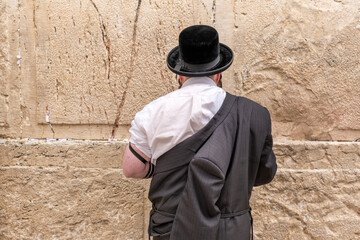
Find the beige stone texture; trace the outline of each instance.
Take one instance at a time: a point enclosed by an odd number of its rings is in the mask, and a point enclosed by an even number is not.
[[[254,232],[257,239],[360,239],[360,143],[352,142],[360,137],[360,1],[346,0],[231,0],[179,1],[142,0],[132,1],[106,0],[76,0],[70,1],[40,0],[0,1],[0,139],[0,183],[0,239],[147,239],[148,213],[152,205],[146,199],[149,181],[125,179],[122,172],[122,155],[129,136],[128,130],[134,115],[152,100],[177,89],[177,78],[166,67],[166,54],[177,45],[178,34],[186,27],[195,24],[207,24],[217,28],[221,41],[231,47],[235,54],[233,65],[223,74],[223,88],[230,93],[247,97],[260,103],[269,109],[272,117],[275,148],[279,166],[278,173],[272,183],[254,190],[251,202],[254,218]],[[62,139],[58,141],[36,140],[46,138]],[[116,141],[106,141],[113,136]],[[22,138],[29,138],[34,140],[18,140]]]
[[[36,167],[3,167],[0,171],[1,182],[7,184],[1,184],[0,216],[1,226],[0,239],[143,239],[144,191],[143,186],[132,181],[125,179],[119,169],[82,168]]]
[[[237,82],[237,93],[258,101],[268,107],[271,113],[277,137],[296,139],[321,140],[354,140],[360,136],[360,110],[359,106],[360,96],[360,59],[358,55],[360,48],[360,31],[359,27],[360,13],[360,2],[348,0],[336,1],[286,0],[282,1],[237,1],[236,7],[235,28],[234,35],[237,40],[234,45],[234,49],[237,54],[234,71],[235,79],[242,79]]]
[[[0,239],[147,239],[148,213],[152,206],[146,198],[149,184],[148,180],[131,180],[124,178],[121,168],[121,158],[126,141],[74,141],[60,142],[5,140],[0,140]],[[297,240],[310,239],[357,239],[360,233],[358,226],[360,222],[360,143],[313,142],[299,141],[276,142],[274,148],[280,168],[272,184],[254,188],[251,201],[254,219],[254,232],[257,239],[293,239]]]
[[[104,0],[49,1],[37,0],[27,1],[1,1],[0,66],[0,135],[6,137],[107,139],[113,135],[119,139],[129,138],[128,127],[136,112],[151,101],[177,88],[176,76],[166,68],[166,55],[176,45],[179,32],[191,24],[207,24],[218,28],[221,41],[233,48],[235,55],[233,66],[224,73],[224,89],[231,93],[248,97],[264,105],[270,110],[273,121],[274,136],[279,140],[337,140],[352,141],[360,137],[359,112],[360,64],[358,54],[360,50],[360,2],[349,0],[334,1],[326,0],[314,1],[306,0],[236,1],[232,0],[216,1],[164,1],[146,0],[130,1]],[[52,124],[52,130],[47,120]]]
[[[14,18],[8,28],[13,44],[11,51],[15,60],[18,55],[21,61],[21,67],[14,61],[4,69],[10,71],[7,93],[13,103],[9,108],[13,111],[7,113],[11,120],[11,124],[1,128],[0,135],[8,137],[107,139],[113,135],[119,139],[128,138],[128,127],[136,112],[142,109],[144,105],[160,96],[176,89],[176,78],[166,69],[166,53],[175,46],[178,33],[186,26],[203,21],[211,24],[213,2],[173,1],[168,3],[161,1],[98,1],[94,0],[78,1],[20,1],[5,4],[5,8],[9,9],[4,17]],[[185,13],[182,20],[166,17],[176,15],[179,11]],[[8,90],[16,85],[14,91]],[[0,99],[8,103],[8,99]]]
[[[122,158],[125,147],[125,142],[113,141],[41,141],[35,140],[25,141],[9,140],[11,141],[0,140],[0,166],[28,166],[51,167],[65,167],[70,166],[80,168],[121,168],[122,164]]]
[[[7,85],[9,65],[8,63],[9,61],[8,56],[9,48],[8,37],[7,26],[8,24],[7,9],[4,1],[1,1],[0,4],[0,127],[6,127],[7,125],[8,102],[8,98],[6,86]],[[1,136],[1,131],[0,134]]]
[[[254,189],[251,205],[253,209],[255,235],[257,239],[357,239],[360,234],[359,226],[360,222],[360,187],[359,183],[360,175],[360,143],[300,142],[276,143],[275,151],[279,168],[273,183]]]

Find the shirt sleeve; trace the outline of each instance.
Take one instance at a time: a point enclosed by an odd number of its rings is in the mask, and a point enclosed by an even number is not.
[[[144,109],[136,114],[134,119],[131,123],[131,127],[129,131],[131,135],[131,137],[129,141],[133,144],[143,153],[148,157],[151,158],[152,156],[151,148],[149,146],[148,136],[145,125],[148,121],[150,116],[149,115],[149,110],[145,107]]]

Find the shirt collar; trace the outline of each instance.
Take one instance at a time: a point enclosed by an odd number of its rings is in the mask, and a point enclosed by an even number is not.
[[[216,86],[215,82],[210,78],[205,76],[206,77],[192,77],[185,81],[185,82],[182,86],[182,88],[192,85],[203,85]]]

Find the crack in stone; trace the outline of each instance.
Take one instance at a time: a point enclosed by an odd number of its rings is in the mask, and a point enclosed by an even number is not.
[[[36,11],[35,0],[33,3],[33,23],[35,31],[36,37],[38,37],[38,34],[36,20]]]
[[[201,3],[205,10],[208,16],[209,15],[210,16],[211,15],[208,11],[207,7],[203,1],[202,3]]]
[[[213,14],[212,16],[213,20],[212,18],[212,23],[215,24],[216,22],[216,0],[213,0],[212,13]]]
[[[115,100],[116,98],[116,93],[114,87],[111,86],[110,81],[110,75],[112,58],[111,51],[111,42],[105,25],[102,17],[97,6],[94,2],[95,1],[91,0],[90,1],[94,7],[98,15],[99,19],[99,23],[102,35],[102,39],[105,47],[106,48],[107,58],[105,62],[106,70],[106,78],[107,78],[110,89],[113,93]]]
[[[125,84],[125,89],[122,96],[120,103],[118,107],[116,117],[113,128],[111,134],[111,138],[114,138],[119,125],[120,118],[124,104],[126,99],[127,93],[129,86],[130,81],[133,75],[136,55],[136,46],[137,30],[137,26],[139,15],[142,0],[138,0],[138,4],[137,7],[136,12],[133,29],[132,46],[130,64],[130,70],[127,78]]]
[[[61,84],[60,84],[58,79],[56,79],[56,87],[55,85],[56,89],[56,99],[58,102],[59,98],[59,92]]]
[[[107,121],[107,124],[110,125],[107,112],[106,111],[104,107],[103,111],[104,110],[105,117]]]

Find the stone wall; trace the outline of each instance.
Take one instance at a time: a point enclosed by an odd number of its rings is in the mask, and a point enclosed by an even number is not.
[[[221,41],[230,46],[235,52],[234,64],[224,75],[224,89],[231,93],[246,96],[264,105],[270,110],[274,125],[274,135],[280,140],[334,140],[353,141],[360,137],[360,91],[360,59],[358,55],[360,48],[360,2],[349,0],[285,0],[237,1],[233,0],[215,1],[177,1],[141,0],[135,1],[95,0],[56,1],[52,0],[1,1],[0,10],[0,136],[15,138],[52,138],[107,139],[113,135],[119,139],[127,138],[129,124],[135,113],[152,100],[177,88],[176,76],[166,68],[166,55],[177,43],[178,34],[184,27],[194,24],[210,24],[218,29]]]
[[[267,107],[271,113],[279,171],[273,183],[255,189],[252,198],[256,239],[356,239],[360,237],[358,226],[360,222],[360,145],[354,141],[360,138],[360,2],[351,0],[206,0],[202,1],[178,0],[143,0],[131,1],[109,0],[74,0],[70,1],[40,0],[0,0],[0,139],[0,239],[147,239],[146,229],[150,205],[146,198],[149,181],[128,180],[123,176],[121,158],[125,144],[129,136],[128,130],[135,113],[151,101],[177,88],[177,78],[166,67],[166,54],[177,45],[178,32],[191,24],[209,24],[218,30],[221,41],[231,47],[235,54],[234,63],[223,75],[223,86],[226,91],[252,99]],[[65,139],[87,139],[83,141],[62,141]],[[62,139],[58,141],[33,140],[35,139]],[[107,141],[111,136],[118,140]]]
[[[127,142],[121,141],[74,141],[60,142],[0,140],[0,239],[147,239],[147,230],[148,214],[151,206],[147,199],[148,180],[129,180],[124,177],[121,168],[121,155]],[[251,203],[254,219],[254,230],[256,239],[293,239],[297,240],[310,239],[357,239],[360,234],[359,226],[360,222],[360,143],[343,143],[296,141],[289,141],[282,143],[277,143],[274,148],[278,159],[279,171],[271,184],[255,188]]]

